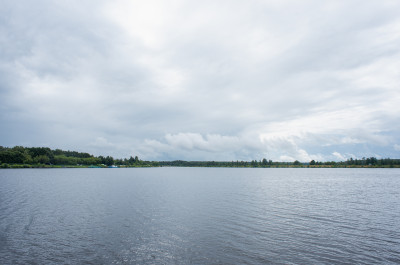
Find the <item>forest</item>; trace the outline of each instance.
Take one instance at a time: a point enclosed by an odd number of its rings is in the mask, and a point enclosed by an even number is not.
[[[28,147],[16,146],[11,148],[0,146],[0,163],[2,168],[15,167],[55,167],[59,166],[74,167],[109,167],[114,165],[128,167],[138,167],[159,166],[153,162],[143,161],[138,158],[138,156],[121,159],[115,159],[111,156],[94,156],[88,153],[73,151],[66,151],[59,149],[53,150],[47,147]]]
[[[169,161],[146,161],[140,160],[137,156],[121,159],[116,159],[111,156],[94,156],[89,153],[57,149],[53,150],[47,147],[25,147],[21,146],[9,147],[0,146],[0,168],[7,168],[57,167],[109,167],[113,166],[120,167],[229,167],[248,168],[289,167],[400,167],[400,159],[382,158],[379,159],[374,157],[355,159],[351,158],[341,162],[331,161],[324,162],[312,160],[308,162],[301,162],[297,160],[293,162],[277,162],[264,158],[260,160],[244,161],[185,161],[181,160]]]

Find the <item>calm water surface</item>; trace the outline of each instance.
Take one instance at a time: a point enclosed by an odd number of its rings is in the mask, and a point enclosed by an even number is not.
[[[0,264],[218,264],[400,264],[400,169],[233,169],[211,168],[139,168],[135,169],[28,169],[0,170]]]

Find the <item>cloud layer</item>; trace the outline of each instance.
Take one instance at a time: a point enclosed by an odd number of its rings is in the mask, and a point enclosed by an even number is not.
[[[152,160],[246,160],[266,158],[276,160],[339,160],[361,156],[399,157],[400,133],[400,22],[398,1],[336,1],[330,4],[315,0],[301,1],[191,1],[175,0],[166,2],[158,0],[140,1],[39,1],[4,2],[0,8],[0,99],[1,145],[47,146],[121,157],[135,155]]]

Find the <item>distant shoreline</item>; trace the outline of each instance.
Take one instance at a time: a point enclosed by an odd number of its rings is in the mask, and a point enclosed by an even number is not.
[[[400,168],[400,165],[396,165],[388,166],[390,165],[383,166],[361,165],[346,165],[344,166],[340,165],[336,166],[326,165],[291,165],[269,166],[262,167],[258,166],[175,166],[177,165],[171,166],[161,166],[163,165],[155,166],[148,165],[128,166],[117,166],[113,167],[105,166],[84,166],[76,165],[78,166],[68,165],[37,165],[15,164],[8,164],[6,165],[2,164],[0,169],[55,169],[60,168],[58,169],[75,168],[98,168],[102,169],[107,168],[159,168],[166,167],[166,168],[170,167],[191,168],[261,168],[267,169],[270,168],[350,168],[348,169],[355,168],[371,168],[369,169],[378,168]]]
[[[7,147],[0,146],[0,168],[134,168],[138,167],[142,168],[147,167],[208,167],[231,168],[400,168],[400,159],[368,157],[359,158],[350,158],[345,161],[324,161],[326,162],[312,160],[308,162],[296,160],[292,162],[283,162],[268,160],[265,157],[259,160],[243,161],[186,161],[182,160],[166,161],[148,161],[142,160],[137,156],[132,155],[128,158],[115,159],[111,156],[95,156],[89,153],[57,149],[54,150],[47,147],[25,147],[21,146]]]

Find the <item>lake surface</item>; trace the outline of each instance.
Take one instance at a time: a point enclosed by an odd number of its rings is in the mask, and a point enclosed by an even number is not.
[[[134,168],[130,169],[22,169],[0,170],[0,264],[219,264],[400,264],[400,169],[235,169],[213,168]]]

